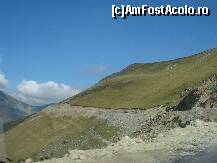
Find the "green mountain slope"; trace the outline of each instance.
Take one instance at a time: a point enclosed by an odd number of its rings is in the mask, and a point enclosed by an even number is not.
[[[0,91],[0,121],[4,123],[8,122],[13,121],[31,114],[35,112],[34,111],[33,108],[29,105],[20,101],[19,101],[13,97],[9,95],[8,95],[2,91]]]
[[[26,159],[30,157],[36,160],[42,160],[54,157],[63,157],[69,150],[74,149],[85,149],[100,148],[106,146],[106,142],[113,142],[113,136],[117,135],[118,129],[110,126],[102,120],[94,117],[86,117],[80,116],[72,118],[73,117],[59,116],[54,116],[45,112],[41,112],[33,115],[24,120],[24,121],[15,127],[3,134],[0,134],[0,145],[4,145],[0,147],[0,161],[9,158],[14,162],[19,162]],[[5,153],[1,154],[1,151],[5,151]]]
[[[174,105],[178,103],[182,96],[182,94],[185,90],[197,85],[200,82],[206,79],[217,72],[217,50],[216,48],[198,54],[190,57],[182,58],[170,61],[166,61],[153,63],[141,64],[133,64],[129,66],[123,70],[108,77],[102,80],[91,88],[75,96],[64,101],[63,103],[68,103],[72,105],[91,106],[97,107],[112,108],[148,108],[153,107],[159,105]]]
[[[8,157],[15,162],[26,159],[30,157],[36,160],[41,160],[56,157],[61,157],[66,154],[69,149],[89,149],[102,147],[114,141],[113,138],[119,135],[119,129],[111,126],[105,121],[97,117],[92,117],[87,110],[80,112],[72,107],[66,108],[70,106],[63,103],[68,103],[72,105],[95,106],[109,108],[136,108],[134,107],[147,108],[159,105],[171,105],[178,104],[185,94],[189,94],[190,90],[196,87],[202,82],[217,72],[217,49],[213,49],[193,56],[171,61],[146,64],[134,64],[121,71],[110,76],[102,80],[90,89],[64,101],[57,106],[46,109],[42,112],[30,116],[14,127],[6,132],[0,135],[0,145],[4,144],[5,153],[2,158],[0,153],[0,160],[4,160]],[[204,106],[212,102],[211,99],[217,100],[213,97],[206,100]],[[184,105],[181,102],[181,110]]]

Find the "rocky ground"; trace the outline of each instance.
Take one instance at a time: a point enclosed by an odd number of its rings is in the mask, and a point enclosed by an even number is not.
[[[99,150],[99,154],[107,151],[106,156],[113,153],[110,149],[114,150],[120,147],[119,154],[122,150],[123,153],[116,155],[112,155],[107,161],[114,158],[124,160],[126,159],[132,161],[131,158],[135,158],[134,162],[149,159],[151,163],[152,155],[154,160],[160,156],[159,160],[171,160],[168,158],[177,158],[179,152],[185,153],[185,149],[188,149],[187,152],[192,151],[197,152],[206,148],[210,140],[216,140],[213,143],[217,142],[216,139],[211,139],[215,136],[215,122],[217,122],[217,110],[216,103],[217,99],[216,82],[209,80],[200,87],[188,91],[187,95],[185,95],[178,105],[173,107],[165,107],[161,106],[147,110],[133,109],[106,109],[89,107],[71,106],[68,104],[61,104],[51,108],[46,109],[44,112],[51,116],[64,117],[77,117],[81,116],[88,117],[96,117],[105,120],[109,125],[120,129],[120,133],[118,137],[114,138],[118,141],[121,140],[117,145],[111,146],[103,150]],[[94,156],[98,154],[95,150],[87,151],[87,152]],[[135,138],[143,140],[142,146],[138,145]],[[95,162],[99,159],[102,163],[101,156],[96,156]],[[131,139],[121,139],[126,136],[133,138]],[[71,154],[69,157],[65,157],[66,161],[71,159]],[[133,155],[130,154],[130,158],[128,154],[133,149]],[[127,141],[134,144],[130,146]],[[144,155],[144,152],[149,153],[148,155]],[[85,159],[90,157],[84,155]],[[111,141],[106,144],[111,145]],[[156,147],[152,149],[151,147],[156,145]],[[130,148],[125,151],[125,147]],[[87,159],[83,162],[91,161]],[[72,151],[75,153],[80,151]],[[141,156],[137,153],[141,152]],[[154,150],[154,152],[150,151]]]
[[[78,150],[69,150],[68,146],[64,158],[55,158],[55,155],[52,159],[41,161],[44,163],[68,163],[66,162],[75,163],[110,163],[128,163],[177,162],[189,162],[188,159],[202,152],[208,150],[213,146],[217,146],[217,76],[207,81],[204,81],[200,87],[186,89],[188,90],[183,91],[183,98],[178,105],[170,107],[160,106],[146,110],[136,109],[107,109],[90,107],[72,106],[70,104],[62,103],[47,108],[42,112],[49,116],[56,117],[70,118],[83,117],[95,117],[101,119],[106,122],[108,126],[111,126],[119,129],[119,134],[114,137],[116,143],[106,142],[108,146],[102,149]],[[45,147],[44,151],[46,152],[41,151],[40,156],[49,153],[49,148]],[[26,162],[33,162],[29,158]]]
[[[120,141],[115,144],[111,144],[106,148],[102,149],[88,150],[84,151],[80,150],[72,150],[62,158],[43,161],[43,163],[92,163],[107,163],[111,162],[116,163],[137,163],[170,162],[174,162],[178,158],[182,157],[186,155],[192,155],[206,149],[212,145],[217,144],[217,123],[213,122],[204,122],[200,120],[196,120],[195,122],[189,125],[185,128],[177,128],[164,132],[160,134],[155,138],[148,142],[144,141],[139,138],[134,138],[132,139],[126,136]]]

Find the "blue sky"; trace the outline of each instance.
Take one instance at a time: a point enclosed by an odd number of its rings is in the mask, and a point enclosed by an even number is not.
[[[212,0],[194,1],[184,0],[180,2],[173,0],[156,1],[150,0],[129,0],[125,1],[117,0],[88,0],[84,1],[66,0],[2,0],[0,3],[0,70],[5,76],[9,82],[9,89],[15,92],[17,87],[23,80],[44,83],[48,81],[53,81],[57,83],[62,83],[76,89],[85,89],[107,75],[120,70],[131,63],[140,62],[149,62],[172,59],[189,55],[217,46],[217,2]],[[112,4],[119,5],[123,2],[126,4],[137,5],[146,4],[150,6],[159,6],[169,4],[179,6],[183,5],[204,6],[208,6],[211,10],[211,15],[208,17],[137,17],[130,17],[125,20],[114,20],[111,16],[111,8]]]

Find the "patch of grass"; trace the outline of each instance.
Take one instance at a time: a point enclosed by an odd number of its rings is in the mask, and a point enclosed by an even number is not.
[[[217,72],[217,49],[213,49],[208,51],[189,57],[169,61],[159,62],[147,64],[134,64],[129,66],[123,70],[118,73],[109,76],[101,81],[91,88],[75,96],[64,101],[64,102],[72,105],[91,106],[95,107],[112,108],[149,108],[160,105],[176,105],[180,101],[183,90],[194,87],[199,85],[200,81],[205,80],[209,77]]]
[[[22,123],[8,131],[2,135],[0,135],[0,141],[4,135],[4,142],[6,150],[7,156],[4,156],[11,159],[15,162],[29,158],[35,158],[39,159],[41,153],[44,158],[57,157],[61,157],[68,152],[69,149],[81,149],[100,148],[106,145],[106,141],[112,142],[113,141],[112,137],[118,134],[118,129],[108,126],[106,122],[102,120],[98,119],[94,117],[89,118],[87,117],[78,117],[73,119],[68,117],[52,117],[44,113],[40,113],[26,120]],[[42,148],[47,154],[47,155],[42,152]],[[72,142],[74,143],[67,143]]]

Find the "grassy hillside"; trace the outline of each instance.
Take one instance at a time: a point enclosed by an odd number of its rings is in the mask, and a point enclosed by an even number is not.
[[[0,136],[0,155],[1,157],[1,148],[5,147],[6,156],[2,158],[0,157],[0,160],[5,160],[6,157],[10,158],[13,162],[17,162],[26,159],[30,157],[36,160],[40,160],[47,159],[53,157],[61,157],[68,152],[69,149],[80,149],[99,148],[105,146],[107,141],[113,142],[113,137],[118,133],[118,129],[108,126],[105,122],[94,117],[78,117],[74,118],[68,117],[54,117],[49,115],[45,113],[42,113],[33,115],[27,119],[22,123],[13,128]]]
[[[198,84],[212,75],[217,73],[217,49],[213,49],[190,57],[169,61],[146,64],[133,64],[118,73],[113,74],[102,80],[90,89],[64,101],[61,103],[69,103],[73,105],[92,106],[110,108],[149,108],[158,105],[173,105],[178,103],[182,97],[183,93],[190,88],[197,87]],[[116,135],[120,134],[118,129],[110,126],[103,120],[93,117],[76,116],[70,117],[61,114],[51,114],[45,111],[33,115],[21,121],[23,123],[15,122],[16,126],[9,130],[3,134],[0,134],[0,161],[7,157],[11,159],[15,162],[31,157],[35,160],[45,159],[55,157],[60,157],[67,153],[68,149],[82,149],[97,148],[105,146],[109,142],[113,142]],[[5,149],[6,156],[2,157],[1,151]],[[60,110],[54,110],[54,113],[61,112]]]
[[[4,130],[0,131],[0,134],[9,130],[23,122],[31,116],[30,114],[29,116],[27,116],[20,118],[16,120],[7,122],[2,125],[3,129]]]
[[[213,74],[217,73],[217,49],[213,49],[193,56],[174,60],[161,62],[142,64],[133,64],[118,73],[116,73],[102,80],[91,88],[75,96],[64,101],[63,103],[68,103],[72,105],[91,106],[97,107],[112,108],[148,108],[159,105],[172,105],[176,104],[181,99],[181,95],[184,90],[195,86],[201,81],[206,79]]]

